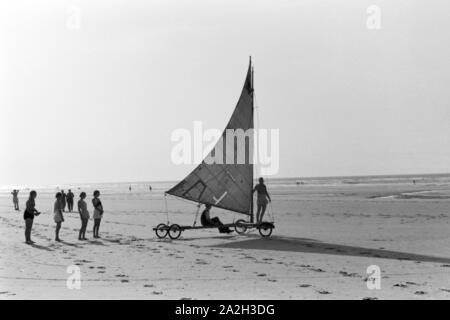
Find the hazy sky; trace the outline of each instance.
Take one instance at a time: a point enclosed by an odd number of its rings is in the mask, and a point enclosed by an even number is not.
[[[450,19],[450,1],[443,1],[281,0],[235,0],[156,1],[144,0],[102,1],[39,1],[3,0],[0,4],[0,185],[120,181],[164,180],[182,179],[193,166],[174,165],[171,160],[171,133],[178,128],[192,129],[194,120],[202,120],[205,128],[223,128],[232,112],[243,84],[249,55],[253,55],[255,64],[255,87],[261,127],[280,129],[280,164],[279,177],[450,172]],[[367,29],[367,7],[377,5],[381,10],[381,30]]]

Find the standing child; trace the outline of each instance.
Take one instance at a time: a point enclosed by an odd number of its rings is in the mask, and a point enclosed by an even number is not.
[[[54,205],[54,220],[56,224],[55,235],[55,241],[61,242],[60,241],[62,240],[59,238],[59,234],[61,227],[61,225],[64,220],[63,215],[62,196],[62,192],[58,192],[57,194],[56,192],[56,199]]]
[[[102,204],[100,198],[99,200],[100,192],[96,189],[93,194],[94,198],[92,199],[92,203],[94,207],[94,213],[93,217],[94,219],[94,229],[93,227],[94,238],[100,238],[99,234],[99,230],[100,224],[102,217],[104,211],[103,210]]]
[[[16,211],[20,210],[19,207],[19,201],[18,196],[19,190],[14,189],[12,193],[11,193],[13,196],[13,200],[14,208]]]
[[[79,240],[87,240],[85,236],[86,231],[87,227],[88,221],[90,217],[89,213],[87,209],[87,205],[85,201],[83,200],[87,197],[85,192],[81,192],[80,196],[80,200],[78,202],[78,211],[80,215],[81,221],[81,228],[79,232]]]
[[[40,213],[35,208],[35,200],[37,196],[37,192],[33,190],[33,191],[30,192],[29,198],[26,203],[26,210],[24,211],[25,229],[25,233],[26,243],[28,244],[32,244],[35,242],[31,240],[31,233],[34,217],[39,215]]]

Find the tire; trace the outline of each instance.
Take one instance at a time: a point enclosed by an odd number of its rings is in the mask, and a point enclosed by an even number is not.
[[[247,227],[244,225],[245,221],[246,220],[240,219],[235,222],[235,226],[234,227],[235,231],[239,234],[243,234],[247,231]]]
[[[264,237],[270,237],[272,233],[273,229],[273,226],[271,224],[263,222],[258,228],[258,230],[261,236]]]
[[[174,240],[179,238],[182,232],[182,231],[181,227],[177,224],[172,224],[174,225],[171,225],[168,231],[169,237]]]
[[[162,223],[155,228],[156,229],[155,232],[158,238],[162,239],[166,237],[168,233],[168,226],[166,224]]]

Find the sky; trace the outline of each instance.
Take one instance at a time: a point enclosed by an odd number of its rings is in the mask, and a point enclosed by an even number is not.
[[[279,169],[275,177],[296,177],[426,173],[450,173],[450,26],[448,1],[398,0],[394,1],[334,0],[182,0],[43,1],[3,0],[0,4],[0,185],[31,185],[98,182],[181,180],[195,165],[175,165],[171,159],[171,133],[180,128],[192,130],[194,121],[202,121],[203,128],[224,128],[235,106],[244,81],[249,55],[253,57],[255,69],[255,93],[260,128],[279,129]],[[367,20],[373,18],[372,4],[379,8],[378,28],[368,27]]]

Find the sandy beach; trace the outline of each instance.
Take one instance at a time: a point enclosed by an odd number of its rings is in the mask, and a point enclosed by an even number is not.
[[[0,299],[276,299],[450,299],[450,185],[448,177],[440,180],[424,178],[414,185],[408,180],[372,182],[341,180],[337,183],[322,182],[297,185],[291,180],[267,183],[273,199],[273,213],[276,227],[271,238],[261,238],[256,230],[244,235],[223,235],[214,230],[185,231],[179,240],[158,239],[151,228],[167,219],[163,194],[165,186],[155,187],[151,193],[145,185],[135,184],[131,192],[123,185],[104,191],[102,197],[105,212],[100,231],[101,239],[92,239],[92,219],[88,226],[88,241],[77,241],[80,220],[77,212],[66,213],[61,233],[62,243],[55,242],[52,209],[54,190],[37,188],[36,208],[43,213],[35,219],[32,236],[36,244],[31,246],[24,244],[24,225],[22,217],[27,191],[23,189],[20,194],[21,212],[14,211],[9,190],[3,190],[0,197]],[[171,223],[192,225],[195,214],[195,204],[168,197],[169,218]],[[381,273],[381,288],[370,290],[367,286],[367,268],[371,265],[379,266]],[[66,269],[72,265],[79,266],[81,274],[81,289],[68,289],[66,282],[69,276]],[[213,213],[228,223],[243,216],[214,209]],[[89,209],[92,213],[91,197],[93,186],[76,186],[72,189],[78,197],[80,189],[88,192]]]

